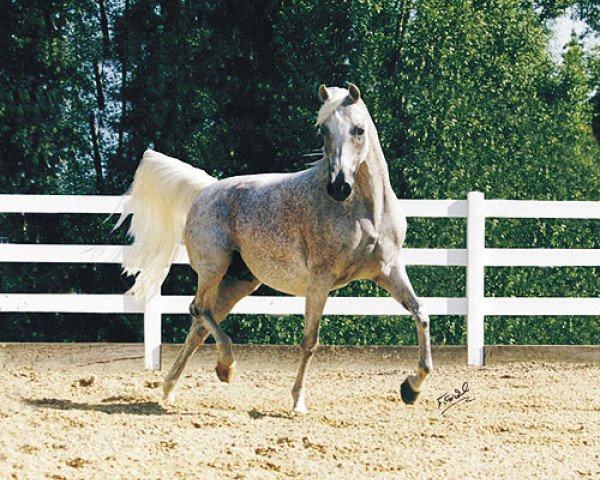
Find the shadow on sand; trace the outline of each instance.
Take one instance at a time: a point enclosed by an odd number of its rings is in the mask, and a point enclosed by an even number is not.
[[[295,416],[291,413],[285,413],[265,412],[261,412],[253,408],[253,409],[248,412],[249,416],[253,419],[273,418],[293,420]]]
[[[131,397],[122,397],[110,397],[105,399],[100,403],[86,403],[76,402],[66,399],[49,398],[33,399],[22,398],[22,401],[27,405],[39,408],[44,408],[67,411],[69,410],[92,411],[114,414],[149,415],[172,415],[176,413],[167,410],[157,402]]]

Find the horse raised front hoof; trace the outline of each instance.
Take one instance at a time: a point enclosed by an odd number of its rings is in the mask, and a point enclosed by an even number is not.
[[[409,382],[407,378],[401,385],[400,391],[402,400],[405,404],[411,405],[415,403],[420,393],[414,390],[414,389]]]
[[[235,376],[235,372],[236,362],[235,362],[228,366],[225,366],[219,363],[217,363],[215,370],[218,377],[220,381],[228,383],[232,382]]]

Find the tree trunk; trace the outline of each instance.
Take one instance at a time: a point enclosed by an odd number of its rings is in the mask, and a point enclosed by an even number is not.
[[[593,112],[592,121],[592,130],[596,140],[600,145],[600,92],[595,95],[593,99],[595,104]]]
[[[117,161],[119,164],[123,161],[124,141],[124,132],[127,110],[127,90],[126,86],[128,62],[128,39],[129,33],[128,26],[129,0],[125,0],[125,4],[124,19],[125,17],[123,36],[124,36],[121,63],[121,115],[119,123],[118,134]]]
[[[95,113],[91,111],[89,118],[89,123],[92,139],[93,153],[94,167],[96,175],[96,183],[98,192],[101,193],[103,190],[104,184],[104,180],[102,168],[102,164],[100,150],[100,140],[98,135],[98,131],[96,123]]]
[[[110,44],[109,27],[108,21],[106,4],[106,0],[99,0],[100,12],[100,19],[103,38],[103,55],[105,59],[109,57]]]
[[[97,98],[97,102],[99,110],[103,111],[105,107],[105,100],[103,90],[103,84],[101,64],[101,60],[98,59],[94,64],[94,69],[96,88]]]

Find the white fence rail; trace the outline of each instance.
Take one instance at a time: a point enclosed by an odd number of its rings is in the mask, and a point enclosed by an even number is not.
[[[485,247],[485,218],[561,218],[600,219],[600,202],[570,202],[486,200],[481,192],[471,192],[466,200],[398,200],[408,217],[467,218],[467,249],[403,249],[403,257],[408,265],[465,266],[467,271],[466,298],[423,298],[431,315],[466,315],[467,322],[468,364],[481,366],[484,362],[484,321],[486,315],[600,315],[600,298],[492,298],[484,296],[485,266],[600,266],[600,249],[498,249]],[[187,313],[192,296],[166,296],[159,293],[147,302],[141,303],[126,295],[0,293],[0,312],[144,313],[145,367],[151,369],[160,369],[161,315],[168,313]],[[122,245],[49,245],[0,243],[0,262],[51,263],[120,263],[128,253],[130,247]],[[76,213],[107,214],[119,212],[122,198],[111,196],[0,195],[0,213]],[[407,311],[390,298],[373,298],[335,297],[328,300],[324,313],[328,315],[406,315]],[[304,299],[295,297],[247,297],[238,303],[231,313],[284,315],[304,313]],[[188,263],[186,252],[182,247],[174,263]]]

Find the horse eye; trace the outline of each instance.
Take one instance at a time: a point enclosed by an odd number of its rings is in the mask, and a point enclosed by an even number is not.
[[[321,125],[319,129],[319,133],[324,136],[327,136],[329,133],[329,128],[325,125]]]
[[[352,135],[362,136],[363,135],[365,131],[364,128],[360,127],[355,127],[352,132]]]

